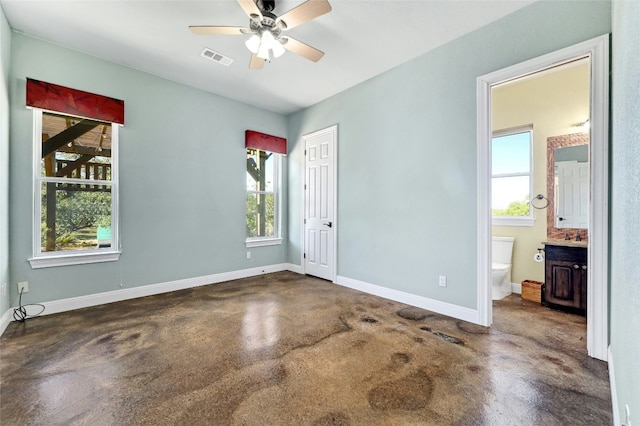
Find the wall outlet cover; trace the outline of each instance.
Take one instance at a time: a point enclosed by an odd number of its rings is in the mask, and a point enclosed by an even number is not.
[[[28,293],[29,291],[28,282],[19,282],[18,285],[18,293]]]
[[[447,285],[447,277],[443,275],[440,275],[439,278],[439,286],[444,287],[448,286]]]

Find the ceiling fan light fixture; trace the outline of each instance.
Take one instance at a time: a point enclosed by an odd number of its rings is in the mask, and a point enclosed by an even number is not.
[[[269,54],[269,48],[266,43],[262,42],[259,48],[257,53],[257,57],[268,61],[270,59]]]
[[[273,35],[270,30],[266,30],[262,32],[260,43],[261,41],[261,45],[265,45],[266,49],[271,49],[274,42],[275,42],[275,37],[274,39]]]
[[[275,58],[280,57],[286,51],[282,45],[274,36],[270,30],[264,30],[259,39],[259,43],[257,48],[255,51],[251,48],[255,47],[255,40],[258,38],[257,35],[252,36],[246,43],[247,47],[260,58],[266,60],[270,60],[270,51]],[[256,36],[256,39],[252,38]]]
[[[258,53],[260,45],[260,39],[258,35],[257,34],[253,34],[245,43],[246,47],[254,54]]]
[[[272,48],[273,55],[276,59],[277,58],[281,56],[285,53],[285,49],[282,44],[278,40],[274,40],[274,42]]]

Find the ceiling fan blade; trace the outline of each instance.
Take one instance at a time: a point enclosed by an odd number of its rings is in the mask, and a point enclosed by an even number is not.
[[[250,69],[262,69],[264,65],[265,61],[264,59],[258,58],[257,54],[252,54],[249,66]]]
[[[262,20],[262,15],[260,10],[257,6],[254,0],[237,0],[239,4],[247,15],[251,18],[259,18],[259,21]]]
[[[219,26],[189,26],[189,28],[194,34],[201,35],[240,35],[247,34],[251,32],[251,30],[243,27]]]
[[[285,23],[285,29],[290,29],[316,18],[331,11],[331,6],[327,0],[308,0],[304,3],[303,3],[279,17],[278,21]]]
[[[281,37],[284,41],[283,45],[286,49],[290,51],[306,58],[314,62],[318,62],[324,55],[324,52],[290,37]]]

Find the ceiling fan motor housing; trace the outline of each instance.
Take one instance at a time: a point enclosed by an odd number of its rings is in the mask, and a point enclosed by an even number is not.
[[[264,13],[265,12],[270,12],[274,10],[275,6],[275,0],[256,0],[256,4],[260,10]]]
[[[263,12],[261,22],[253,18],[250,22],[250,29],[256,33],[260,33],[265,30],[269,30],[275,37],[279,36],[282,30],[286,28],[286,24],[282,21],[277,21],[277,16],[269,12]]]

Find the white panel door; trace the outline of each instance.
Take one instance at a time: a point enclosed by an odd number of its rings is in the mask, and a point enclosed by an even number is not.
[[[588,228],[589,194],[589,163],[569,161],[571,162],[558,162],[556,171],[558,180],[557,215],[557,220],[556,227],[561,228]]]
[[[304,226],[305,246],[304,259],[305,273],[311,275],[333,281],[335,280],[335,242],[336,226],[334,214],[335,208],[335,151],[337,132],[336,126],[304,136],[305,148],[305,187],[304,191],[305,209]]]

